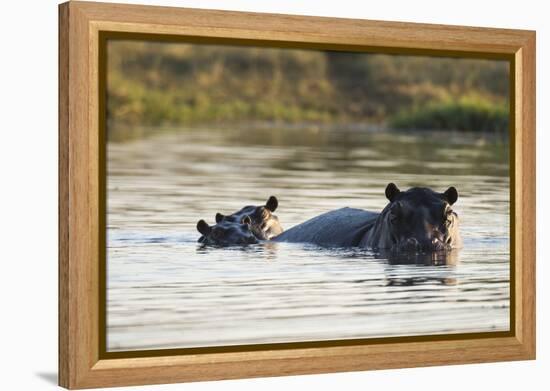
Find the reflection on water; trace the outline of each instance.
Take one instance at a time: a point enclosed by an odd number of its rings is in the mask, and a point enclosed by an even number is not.
[[[484,141],[462,134],[430,134],[410,135],[369,132],[339,132],[251,129],[236,131],[186,131],[163,134],[155,138],[108,146],[108,176],[107,335],[109,351],[205,346],[509,330],[509,180],[507,145],[497,140]],[[357,248],[328,249],[306,244],[268,242],[243,248],[205,248],[195,242],[199,236],[195,226],[200,217],[213,224],[215,212],[230,213],[247,204],[261,204],[270,194],[279,197],[279,208],[276,213],[285,229],[327,211],[345,206],[378,211],[385,206],[384,188],[392,180],[402,189],[421,184],[442,191],[451,185],[459,189],[459,199],[453,208],[460,216],[464,249],[452,251],[447,257],[429,255],[398,257]]]

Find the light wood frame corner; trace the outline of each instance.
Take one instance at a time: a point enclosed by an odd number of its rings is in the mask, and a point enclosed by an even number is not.
[[[531,31],[266,14],[70,1],[59,6],[59,384],[69,389],[300,374],[529,359],[535,359],[535,39],[535,32]],[[499,337],[422,339],[400,342],[375,341],[358,345],[288,348],[147,357],[104,359],[100,350],[100,254],[103,243],[99,230],[101,223],[99,190],[101,186],[102,152],[100,132],[102,117],[99,95],[100,51],[101,35],[106,32],[157,35],[174,38],[225,40],[279,46],[346,49],[377,52],[496,58],[507,59],[513,65],[511,127],[513,131],[514,167],[512,218],[515,222],[511,250],[515,263],[512,271],[513,323],[509,334]]]

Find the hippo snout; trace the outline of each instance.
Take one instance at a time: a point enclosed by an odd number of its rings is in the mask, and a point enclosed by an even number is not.
[[[431,246],[430,246],[429,250],[436,251],[441,251],[445,250],[450,249],[450,246],[443,241],[437,238],[433,238],[431,242]]]
[[[441,251],[450,249],[450,246],[443,241],[438,238],[433,238],[430,240],[422,242],[419,241],[415,238],[409,238],[399,243],[397,246],[394,246],[394,249],[398,251],[409,252],[418,252]]]
[[[413,238],[409,238],[399,244],[398,249],[398,250],[403,251],[419,251],[421,250],[421,246],[417,239]]]

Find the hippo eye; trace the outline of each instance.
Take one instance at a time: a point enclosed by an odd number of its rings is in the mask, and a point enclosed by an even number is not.
[[[403,210],[401,202],[395,202],[390,209],[389,218],[390,223],[395,223],[403,213]]]

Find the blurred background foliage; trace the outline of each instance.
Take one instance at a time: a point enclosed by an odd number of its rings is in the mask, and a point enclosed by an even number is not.
[[[234,126],[240,124],[312,125],[347,126],[355,125],[402,129],[463,130],[481,132],[507,132],[509,101],[509,64],[504,61],[305,50],[135,41],[108,41],[107,113],[109,137],[120,128],[126,134],[139,133],[142,127]]]

